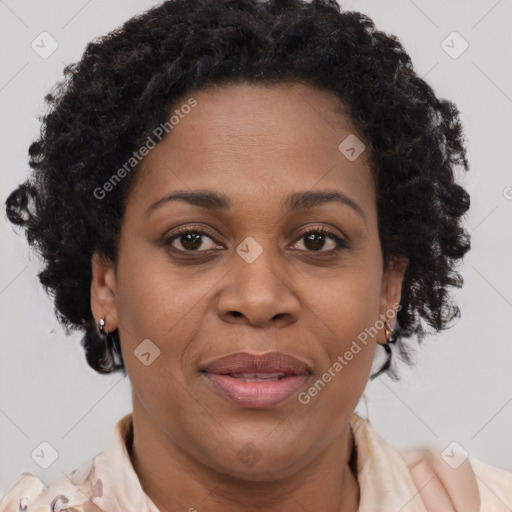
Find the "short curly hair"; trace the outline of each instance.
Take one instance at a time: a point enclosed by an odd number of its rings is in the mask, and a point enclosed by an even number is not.
[[[133,17],[117,29],[88,43],[81,60],[64,68],[64,77],[45,98],[48,108],[42,116],[40,137],[29,146],[31,176],[7,197],[5,211],[10,222],[24,227],[29,244],[35,246],[46,264],[38,276],[47,293],[53,297],[58,320],[66,329],[83,330],[82,344],[89,365],[100,374],[120,371],[126,376],[117,329],[105,340],[99,333],[90,307],[91,259],[94,250],[115,263],[125,203],[137,175],[137,165],[109,194],[108,200],[99,200],[93,192],[127,161],[155,127],[165,122],[172,106],[188,94],[212,85],[242,83],[305,83],[334,94],[346,105],[353,124],[366,145],[377,194],[378,228],[384,263],[395,257],[408,259],[397,320],[399,356],[410,364],[410,353],[403,341],[416,335],[418,343],[429,333],[444,329],[461,312],[450,296],[448,287],[463,287],[463,278],[454,268],[470,247],[470,238],[460,222],[470,205],[469,193],[454,181],[456,167],[469,170],[458,108],[450,101],[437,98],[430,86],[414,72],[411,60],[397,37],[377,30],[372,20],[362,13],[342,10],[336,0],[170,0]],[[398,378],[391,355],[376,375],[386,371],[394,379]]]

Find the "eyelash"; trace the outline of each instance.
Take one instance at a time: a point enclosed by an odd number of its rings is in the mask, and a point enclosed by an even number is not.
[[[344,240],[331,231],[323,227],[313,228],[300,234],[296,240],[298,241],[311,234],[326,235],[336,243],[336,248],[326,251],[304,251],[308,253],[329,254],[336,254],[342,250],[349,248],[349,244]],[[174,234],[163,241],[163,246],[170,246],[175,240],[184,235],[191,233],[207,236],[216,243],[218,243],[213,235],[203,228],[186,227],[180,229]],[[171,249],[180,253],[209,253],[216,250],[216,249],[204,251],[194,251],[177,249],[171,246]]]

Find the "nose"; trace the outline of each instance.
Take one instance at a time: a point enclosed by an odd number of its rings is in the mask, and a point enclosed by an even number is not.
[[[295,322],[299,317],[301,307],[299,298],[294,291],[294,279],[291,273],[283,270],[283,265],[272,256],[270,250],[264,250],[257,259],[249,263],[236,254],[231,272],[228,274],[226,287],[221,291],[217,305],[219,316],[226,322],[251,325],[256,327],[285,326]]]

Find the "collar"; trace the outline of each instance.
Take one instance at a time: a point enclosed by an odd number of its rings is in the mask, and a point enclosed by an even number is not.
[[[381,512],[427,512],[407,465],[401,455],[373,430],[370,422],[353,413],[350,424],[357,456],[357,477],[360,489],[360,501],[359,512],[373,512],[377,509]],[[137,475],[132,465],[128,449],[133,439],[133,413],[128,413],[118,421],[112,431],[107,448],[94,458],[94,472],[88,475],[92,486],[101,478],[101,496],[96,496],[91,499],[100,509],[116,512],[159,512],[159,510],[142,488]]]

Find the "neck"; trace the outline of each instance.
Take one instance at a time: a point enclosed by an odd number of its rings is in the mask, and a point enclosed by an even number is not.
[[[249,480],[217,471],[200,463],[166,436],[143,410],[134,403],[133,422],[133,442],[128,448],[132,464],[144,491],[162,512],[188,511],[229,512],[249,511],[254,512],[265,511],[294,512],[306,510],[321,510],[325,512],[352,512],[358,510],[359,494],[353,437],[349,425],[340,434],[322,453],[292,474],[283,477],[267,472],[255,479]]]

